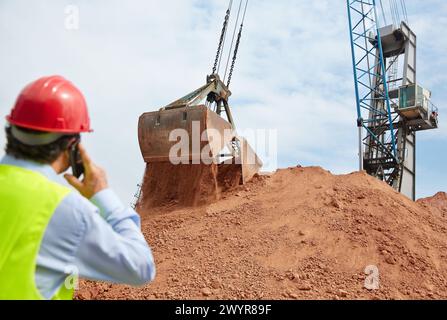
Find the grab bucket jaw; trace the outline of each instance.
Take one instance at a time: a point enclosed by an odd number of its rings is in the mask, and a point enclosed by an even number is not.
[[[250,180],[262,168],[262,162],[246,140],[238,135],[230,123],[204,105],[198,106],[168,109],[145,113],[140,116],[138,129],[139,145],[145,163],[168,162],[175,164],[218,164],[232,165],[240,167],[242,185]]]

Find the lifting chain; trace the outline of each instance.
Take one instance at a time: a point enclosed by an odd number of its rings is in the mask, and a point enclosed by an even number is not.
[[[238,34],[237,39],[235,46],[234,54],[233,55],[232,62],[229,73],[228,78],[227,84],[227,88],[229,88],[231,81],[232,75],[233,73],[236,60],[240,42],[242,33],[243,25],[242,23]]]
[[[226,12],[226,15],[224,21],[220,38],[217,51],[215,60],[214,65],[212,70],[212,74],[216,74],[217,68],[219,62],[226,33],[230,16],[231,10],[232,1],[230,1],[230,3],[229,7]]]

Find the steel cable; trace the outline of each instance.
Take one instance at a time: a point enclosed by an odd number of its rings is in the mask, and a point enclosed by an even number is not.
[[[240,43],[243,27],[244,23],[249,0],[246,0],[244,11],[238,35],[234,51],[232,62],[230,69],[228,78],[227,87],[229,87],[231,82],[232,76],[234,69],[235,64]]]
[[[241,6],[242,8],[242,1],[244,0],[240,0],[237,16],[233,32],[232,39],[230,47],[226,64],[224,76],[223,81],[224,83],[226,78],[229,62],[233,48],[236,32],[240,16]]]

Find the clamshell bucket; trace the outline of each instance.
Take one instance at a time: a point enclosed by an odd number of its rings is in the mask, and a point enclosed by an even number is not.
[[[212,198],[219,198],[220,192],[247,182],[262,168],[262,162],[245,139],[237,135],[228,102],[231,92],[226,85],[222,82],[217,74],[213,74],[207,77],[205,85],[166,106],[158,111],[145,113],[140,116],[138,130],[139,143],[143,159],[147,164],[144,178],[138,198],[137,207],[141,209],[150,208],[163,205],[171,202],[186,205],[197,205]],[[212,105],[216,111],[210,110]],[[206,105],[200,102],[205,100]]]
[[[262,166],[262,162],[245,139],[237,135],[231,124],[204,105],[198,106],[163,110],[145,113],[139,119],[138,133],[139,143],[143,158],[146,163],[169,162],[176,165],[181,164],[203,164],[208,165],[225,163],[240,166],[243,184],[256,174]]]

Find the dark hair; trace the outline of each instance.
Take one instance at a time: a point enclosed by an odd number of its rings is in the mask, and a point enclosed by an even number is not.
[[[5,129],[7,142],[5,149],[6,153],[16,158],[35,161],[40,163],[51,164],[67,149],[74,138],[79,138],[79,134],[71,135],[65,135],[53,142],[45,145],[33,146],[25,145],[13,136],[11,131],[11,127],[7,126]],[[32,130],[30,129],[20,128],[21,131],[34,134],[41,134],[45,132]]]

